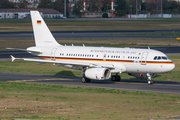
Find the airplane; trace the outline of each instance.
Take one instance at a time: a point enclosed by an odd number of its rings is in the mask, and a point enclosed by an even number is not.
[[[11,54],[12,62],[17,59],[22,59],[26,61],[33,61],[41,63],[52,63],[58,66],[62,66],[67,67],[74,69],[82,70],[82,74],[81,83],[88,83],[92,80],[107,80],[111,78],[112,81],[120,81],[121,79],[119,74],[124,73],[128,73],[128,74],[136,77],[147,78],[149,85],[153,83],[152,79],[156,74],[161,73],[166,73],[171,71],[175,68],[175,64],[163,53],[159,51],[148,48],[149,49],[131,48],[126,48],[104,47],[86,47],[85,45],[81,46],[68,46],[59,44],[55,39],[38,11],[30,11],[31,16],[34,35],[35,41],[35,46],[24,49],[8,48],[10,49],[23,50],[37,56],[42,59],[22,58],[15,58]],[[110,76],[114,73],[115,75]]]

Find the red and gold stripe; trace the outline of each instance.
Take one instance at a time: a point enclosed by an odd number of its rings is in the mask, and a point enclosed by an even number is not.
[[[72,60],[77,61],[84,61],[99,62],[113,62],[128,63],[134,63],[134,61],[130,60],[117,60],[105,59],[107,60],[99,59],[93,59],[79,58],[72,58],[58,57],[54,57],[56,58],[52,57],[53,58],[49,57],[43,56],[39,56],[39,58],[45,59],[49,59],[64,60],[69,60],[74,61]],[[139,61],[139,63],[146,64],[173,64],[173,62],[169,62],[159,61],[160,62],[152,61]]]

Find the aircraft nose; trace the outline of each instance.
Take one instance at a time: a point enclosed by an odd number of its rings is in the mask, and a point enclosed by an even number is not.
[[[168,71],[171,71],[175,69],[175,64],[173,63],[172,65],[171,63],[168,67]]]

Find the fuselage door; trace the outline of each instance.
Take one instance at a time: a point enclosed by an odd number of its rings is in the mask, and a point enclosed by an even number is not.
[[[148,52],[143,52],[141,59],[141,65],[146,65],[146,61],[148,54]]]
[[[55,62],[55,55],[57,48],[53,48],[51,51],[51,55],[49,56],[51,56],[51,60],[54,60]]]

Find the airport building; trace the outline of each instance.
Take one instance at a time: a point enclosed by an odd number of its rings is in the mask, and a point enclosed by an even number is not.
[[[63,18],[63,14],[56,10],[52,9],[0,9],[0,19],[30,19],[30,10],[35,10],[39,11],[42,17],[47,19],[62,18]]]

